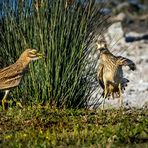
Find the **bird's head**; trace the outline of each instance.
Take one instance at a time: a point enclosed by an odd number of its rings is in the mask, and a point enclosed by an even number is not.
[[[105,41],[103,40],[99,40],[101,41],[97,41],[96,44],[98,50],[100,50],[102,48],[107,48],[107,45]]]
[[[20,65],[22,66],[19,68],[26,69],[30,62],[41,58],[44,57],[43,54],[39,53],[38,50],[29,48],[30,49],[27,49],[21,54],[19,58],[16,62],[19,66]]]
[[[35,60],[39,59],[43,57],[43,54],[39,53],[38,50],[34,49],[27,49],[21,54],[21,58],[22,57],[29,61]]]
[[[109,52],[108,51],[107,45],[105,40],[100,40],[96,42],[96,46],[97,46],[96,50],[100,52],[99,53]]]

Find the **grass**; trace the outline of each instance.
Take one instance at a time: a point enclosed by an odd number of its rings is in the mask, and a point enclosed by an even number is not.
[[[143,148],[147,146],[148,142],[148,112],[143,110],[107,110],[103,112],[96,110],[88,110],[80,109],[82,110],[64,109],[51,109],[48,105],[43,107],[39,105],[37,106],[29,107],[25,107],[22,109],[14,108],[10,108],[5,112],[0,112],[0,147],[104,147],[108,146],[115,147],[119,146],[122,147],[143,146]]]

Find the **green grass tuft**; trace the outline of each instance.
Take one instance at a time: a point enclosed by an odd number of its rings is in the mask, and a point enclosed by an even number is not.
[[[46,55],[46,58],[31,64],[30,65],[30,70],[23,80],[22,84],[12,93],[12,98],[13,98],[22,102],[29,103],[50,102],[51,106],[64,107],[73,107],[71,108],[84,107],[87,105],[90,95],[92,92],[93,81],[95,77],[95,73],[94,70],[96,62],[94,61],[90,61],[88,57],[91,50],[90,47],[91,43],[95,41],[96,34],[100,35],[101,31],[106,29],[107,25],[106,17],[98,12],[104,6],[96,7],[96,6],[93,0],[85,0],[84,4],[75,2],[75,3],[65,8],[65,0],[44,0],[38,10],[35,6],[35,1],[29,2],[31,0],[27,0],[23,2],[18,2],[18,5],[13,6],[6,4],[4,8],[4,12],[3,17],[0,21],[2,30],[0,34],[1,44],[0,54],[4,60],[3,67],[16,61],[25,48],[36,48]],[[87,66],[91,64],[91,66]]]

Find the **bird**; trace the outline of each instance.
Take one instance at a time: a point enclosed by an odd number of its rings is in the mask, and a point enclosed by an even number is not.
[[[115,96],[116,98],[120,97],[120,94],[118,86],[114,85],[109,85],[108,90],[107,98],[108,97],[110,97],[110,94],[114,100]],[[104,87],[103,76],[103,71],[104,67],[103,64],[101,64],[98,66],[97,73],[97,79],[99,82],[99,84],[103,90],[104,90],[105,86]],[[130,81],[127,79],[122,77],[121,80],[121,86],[122,94],[124,92],[125,88],[126,86],[127,88],[127,83]],[[103,92],[101,96],[104,96],[104,91]]]
[[[43,57],[43,54],[39,53],[38,50],[29,48],[30,49],[26,49],[20,56],[16,62],[4,68],[0,69],[0,91],[5,92],[4,96],[2,100],[2,107],[4,111],[5,109],[5,104],[6,98],[10,90],[18,86],[19,85],[26,70],[30,62],[41,58]]]
[[[130,69],[131,70],[136,70],[136,66],[134,62],[127,58],[120,56],[116,56],[112,54],[109,50],[107,46],[106,41],[102,40],[96,42],[97,47],[97,51],[98,49],[100,53],[99,54],[100,63],[97,70],[97,78],[101,87],[102,87],[103,91],[102,95],[104,99],[103,101],[102,108],[103,109],[104,109],[105,99],[111,95],[112,95],[113,99],[115,94],[120,98],[120,102],[121,106],[123,101],[122,96],[121,96],[125,89],[129,80],[123,77],[123,71],[122,67],[124,66],[128,66]]]

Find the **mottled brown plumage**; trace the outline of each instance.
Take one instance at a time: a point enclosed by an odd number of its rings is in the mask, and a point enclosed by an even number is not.
[[[120,97],[119,87],[118,86],[113,84],[114,85],[108,85],[108,89],[107,96],[105,96],[109,98],[111,95],[114,100],[115,96],[116,98],[119,97]],[[98,66],[97,73],[97,78],[99,82],[99,84],[103,90],[106,90],[105,89],[103,78],[103,72],[104,68],[103,64],[101,64]],[[127,85],[127,83],[130,81],[128,79],[121,77],[121,88],[122,94],[124,92],[125,88]],[[103,91],[102,95],[104,96],[105,95],[104,91]]]
[[[42,55],[35,49],[26,49],[21,55],[17,61],[13,64],[9,66],[2,69],[0,69],[0,91],[5,91],[5,94],[3,99],[2,102],[3,110],[4,108],[4,103],[7,95],[10,89],[11,89],[18,86],[20,83],[23,75],[30,62],[33,60],[36,60],[42,57]]]
[[[104,41],[100,41],[99,44],[97,41],[97,48],[100,52],[100,64],[97,72],[97,76],[99,81],[100,86],[103,88],[103,92],[104,100],[111,95],[112,95],[114,99],[114,96],[115,94],[121,98],[121,93],[122,95],[123,91],[127,85],[127,84],[129,81],[128,79],[124,78],[123,77],[123,73],[122,66],[130,66],[128,67],[132,70],[134,70],[136,69],[136,65],[130,60],[124,57],[120,56],[116,56],[111,53],[108,49],[106,44]],[[103,106],[104,108],[104,104],[103,102]],[[121,102],[122,104],[122,99]]]

